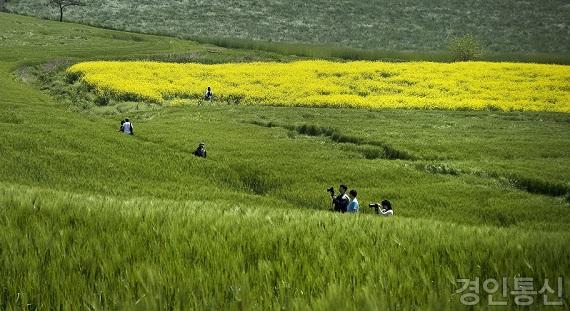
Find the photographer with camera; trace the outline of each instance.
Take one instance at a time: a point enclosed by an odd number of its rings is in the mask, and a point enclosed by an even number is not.
[[[336,212],[340,212],[345,213],[347,210],[348,205],[350,201],[350,199],[346,192],[348,188],[346,185],[342,184],[339,187],[339,195],[335,197],[335,192],[333,187],[328,188],[327,191],[331,196],[331,200],[332,200],[331,204],[332,208],[331,209]]]
[[[392,203],[388,200],[383,200],[380,204],[378,203],[370,203],[369,206],[370,208],[374,208],[377,215],[382,216],[393,216],[394,214],[391,204]]]

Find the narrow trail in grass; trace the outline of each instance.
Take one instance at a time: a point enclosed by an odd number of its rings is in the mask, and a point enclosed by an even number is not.
[[[421,159],[405,150],[399,150],[384,142],[375,140],[366,140],[359,137],[344,135],[337,129],[306,124],[300,125],[289,125],[277,124],[272,122],[250,121],[248,123],[262,127],[275,128],[275,127],[297,132],[298,134],[317,137],[321,136],[329,138],[332,141],[338,143],[346,143],[361,146],[371,146],[378,147],[381,149],[370,152],[370,150],[363,150],[362,152],[366,159],[372,159],[404,160],[413,161]]]
[[[431,174],[437,174],[457,176],[466,174],[482,178],[490,178],[506,184],[511,187],[533,194],[557,197],[563,197],[570,202],[570,196],[566,196],[570,193],[569,187],[562,183],[542,181],[538,179],[514,175],[507,176],[492,172],[487,172],[468,168],[464,169],[454,168],[446,164],[439,164],[432,161],[437,159],[422,158],[414,155],[404,150],[399,150],[392,147],[387,142],[372,141],[357,137],[345,135],[336,129],[305,124],[294,126],[253,120],[246,123],[268,128],[279,128],[297,132],[303,135],[319,137],[320,136],[329,138],[332,142],[353,144],[359,146],[371,146],[380,147],[381,151],[371,152],[362,151],[366,159],[373,160],[377,159],[400,160],[413,162],[417,161],[422,162],[413,166],[420,172]]]

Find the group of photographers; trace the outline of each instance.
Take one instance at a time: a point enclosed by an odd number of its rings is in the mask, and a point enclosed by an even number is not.
[[[353,189],[347,193],[348,187],[342,183],[339,187],[339,194],[335,196],[335,192],[333,186],[326,190],[330,193],[332,201],[331,204],[331,209],[336,212],[347,213],[358,213],[359,208],[359,204],[357,198],[357,191]],[[374,208],[376,213],[381,216],[393,216],[393,212],[391,204],[389,200],[384,200],[380,203],[370,203],[369,206],[370,208]]]

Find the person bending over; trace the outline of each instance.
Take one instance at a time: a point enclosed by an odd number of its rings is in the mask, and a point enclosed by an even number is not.
[[[357,195],[357,191],[353,189],[349,192],[349,196],[351,200],[347,208],[347,212],[350,213],[358,213],[359,208],[359,204],[357,198],[356,200]]]
[[[205,144],[204,143],[200,143],[198,147],[192,154],[198,157],[206,158],[207,157],[207,153],[205,148]]]

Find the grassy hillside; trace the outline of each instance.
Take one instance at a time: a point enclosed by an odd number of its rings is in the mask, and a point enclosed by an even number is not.
[[[533,277],[538,288],[546,278],[569,277],[570,204],[568,200],[570,115],[549,113],[329,109],[248,107],[220,103],[207,106],[164,107],[145,103],[112,101],[106,106],[96,106],[88,90],[66,80],[62,70],[70,63],[91,59],[149,59],[215,62],[258,60],[290,60],[283,55],[225,49],[170,38],[115,32],[0,13],[0,231],[0,308],[205,309],[336,309],[459,309],[456,278],[501,278],[521,276]],[[328,213],[326,188],[343,182],[359,190],[361,204],[386,198],[394,202],[397,217],[388,220],[376,217],[366,210],[356,217]],[[130,137],[117,133],[118,121],[126,116],[134,120],[138,135]],[[189,154],[200,140],[207,143],[209,159],[197,159]],[[568,281],[563,298],[568,305]]]
[[[456,277],[477,275],[483,278],[518,274],[535,277],[537,282],[569,273],[565,260],[569,255],[567,245],[568,233],[538,232],[514,228],[468,227],[433,221],[403,218],[385,219],[370,217],[350,217],[306,210],[256,207],[246,203],[179,201],[136,199],[125,201],[107,197],[79,195],[17,187],[0,188],[2,265],[3,306],[24,306],[29,303],[33,308],[140,309],[292,309],[306,310],[355,309],[460,309],[454,285]]]
[[[238,38],[252,40],[326,43],[357,48],[388,50],[407,50],[424,51],[445,50],[450,38],[467,34],[474,34],[490,52],[525,52],[570,53],[570,5],[564,0],[530,1],[506,0],[501,1],[485,0],[470,1],[426,0],[401,1],[389,0],[359,1],[352,0],[334,1],[325,0],[309,1],[239,1],[231,0],[197,1],[102,0],[91,2],[81,8],[69,8],[66,12],[68,20],[117,29],[149,33],[158,33],[184,37],[221,38]],[[41,1],[11,0],[8,7],[15,12],[51,18],[58,18],[57,8],[50,9]]]

